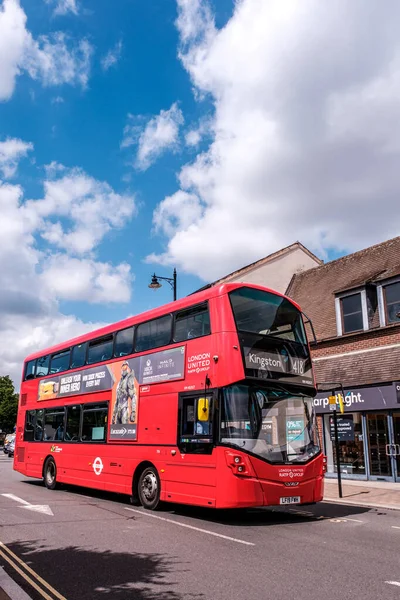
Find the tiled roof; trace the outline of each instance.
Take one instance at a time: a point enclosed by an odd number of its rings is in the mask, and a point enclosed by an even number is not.
[[[297,302],[313,323],[316,335],[319,340],[333,337],[337,335],[335,307],[334,297],[337,292],[353,289],[368,282],[377,282],[400,274],[400,236],[382,243],[297,274],[293,277],[286,294]],[[377,326],[376,314],[371,316],[371,323]]]
[[[320,359],[314,359],[313,363],[315,371],[316,379],[317,383],[330,382],[341,382],[344,387],[359,386],[396,380],[400,380],[400,346],[395,348],[381,349],[370,352],[360,353],[342,354],[340,358],[336,357]]]

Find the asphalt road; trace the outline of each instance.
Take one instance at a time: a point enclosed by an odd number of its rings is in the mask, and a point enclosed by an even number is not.
[[[275,600],[400,599],[400,511],[369,509],[322,503],[314,507],[215,513],[210,510],[170,505],[162,511],[148,512],[131,506],[127,497],[70,487],[48,492],[38,480],[29,480],[12,470],[12,460],[0,454],[0,545],[0,565],[33,599],[60,600],[124,599],[145,600]],[[10,561],[45,593],[39,593],[15,570]]]

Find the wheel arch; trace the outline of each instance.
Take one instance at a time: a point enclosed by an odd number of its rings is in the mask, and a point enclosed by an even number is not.
[[[133,474],[132,483],[132,501],[135,505],[139,503],[138,490],[138,485],[140,477],[143,472],[146,468],[151,467],[155,469],[158,474],[158,469],[154,463],[148,460],[144,460],[138,464]]]

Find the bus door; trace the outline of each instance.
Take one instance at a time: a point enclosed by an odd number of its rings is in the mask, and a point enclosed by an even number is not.
[[[214,445],[215,400],[216,396],[211,392],[203,393],[199,392],[194,394],[181,394],[179,398],[178,425],[178,451],[172,449],[167,461],[166,478],[166,492],[168,501],[185,502],[207,506],[214,506],[216,494],[216,455],[213,451]]]

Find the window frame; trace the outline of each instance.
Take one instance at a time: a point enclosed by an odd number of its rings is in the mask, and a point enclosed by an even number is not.
[[[149,352],[158,348],[169,346],[175,343],[173,339],[174,314],[175,313],[169,312],[154,318],[135,324],[133,353],[140,353]],[[141,350],[136,349],[138,331],[140,327],[154,321],[165,318],[170,317],[170,333],[169,342]]]
[[[397,279],[387,281],[380,286],[381,290],[382,298],[383,313],[384,325],[393,325],[400,324],[400,320],[391,322],[389,321],[388,312],[387,298],[386,293],[386,287],[397,284],[400,285],[400,278],[395,278]],[[400,297],[399,300],[400,303]]]
[[[192,339],[197,339],[208,336],[212,334],[211,317],[208,300],[204,301],[204,302],[186,307],[173,313],[172,339],[172,343],[183,343],[188,341]],[[178,316],[183,313],[195,310],[196,309],[200,309],[202,308],[206,309],[202,312],[207,312],[209,319],[209,323],[210,329],[209,333],[204,334],[197,336],[193,338],[188,338],[181,340],[176,340],[176,321]]]
[[[80,428],[79,435],[79,443],[90,444],[108,444],[108,427],[109,421],[110,401],[100,401],[98,402],[93,402],[89,404],[81,404]],[[82,440],[84,412],[98,412],[106,410],[107,414],[107,421],[105,425],[105,435],[104,440]],[[104,403],[104,408],[97,408],[102,405],[103,405]],[[94,408],[89,408],[92,406]]]
[[[114,349],[115,333],[117,332],[112,332],[112,333],[101,336],[88,341],[86,353],[86,361],[85,365],[91,366],[113,360],[114,356]],[[102,341],[105,342],[110,339],[112,343],[111,353],[110,357],[105,359],[96,361],[91,363],[88,362],[89,356],[91,346],[100,345]]]
[[[66,425],[66,413],[65,406],[57,406],[53,407],[48,407],[44,408],[43,425],[43,433],[45,433],[46,419],[46,417],[47,413],[56,412],[63,413],[63,439],[61,440],[49,439],[43,440],[41,441],[50,442],[63,442],[64,440]]]
[[[70,346],[59,351],[52,354],[51,354],[49,366],[49,375],[55,375],[53,374],[63,373],[71,369],[70,368],[70,367],[72,355],[72,349]],[[62,370],[54,373],[50,373],[52,366],[52,362],[54,358],[62,354],[66,353],[69,352],[69,358],[68,365],[67,369]]]
[[[37,358],[25,362],[24,371],[24,381],[28,381],[36,378],[36,372],[37,362]],[[28,379],[26,374],[28,366],[30,363],[34,363],[34,374],[30,377]]]
[[[335,306],[337,330],[338,337],[355,334],[369,330],[368,312],[367,303],[366,291],[365,287],[360,287],[348,290],[335,296]],[[349,332],[345,332],[344,327],[344,320],[342,300],[350,296],[354,296],[356,295],[360,295],[361,304],[362,328]]]
[[[123,357],[132,355],[135,351],[134,352],[135,337],[137,326],[133,324],[129,326],[122,329],[120,329],[114,332],[113,356],[113,358],[118,358],[122,359]],[[126,355],[122,356],[116,356],[116,346],[118,334],[130,329],[132,329],[132,341],[131,352],[128,352]]]

